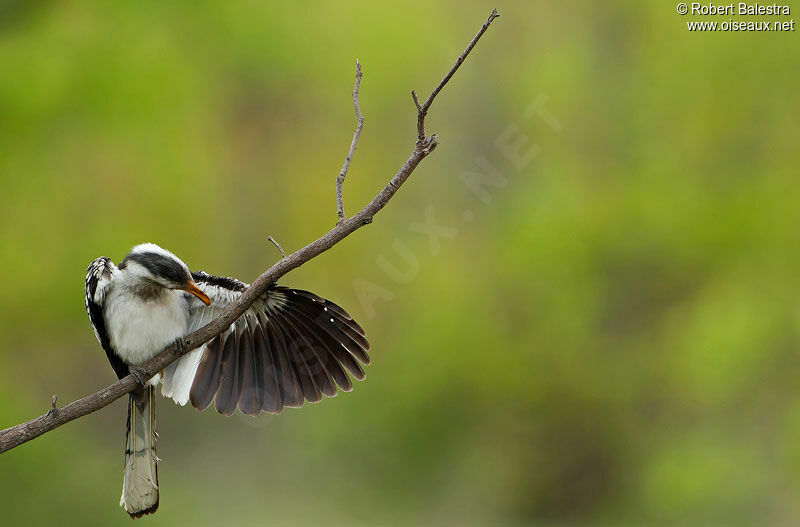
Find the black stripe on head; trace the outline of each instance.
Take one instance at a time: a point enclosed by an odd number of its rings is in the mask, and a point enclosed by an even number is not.
[[[127,256],[118,267],[123,270],[129,261],[133,261],[138,263],[144,267],[152,274],[156,277],[161,278],[175,284],[186,284],[191,278],[187,271],[180,262],[165,255],[153,252],[137,252]]]

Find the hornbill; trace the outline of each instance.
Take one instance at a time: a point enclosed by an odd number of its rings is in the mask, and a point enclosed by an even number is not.
[[[88,268],[85,286],[85,304],[94,332],[119,379],[132,373],[141,385],[129,395],[123,488],[120,504],[133,519],[155,512],[159,506],[155,421],[155,388],[161,383],[161,394],[184,406],[188,401],[201,412],[213,402],[216,411],[229,416],[238,408],[243,414],[278,413],[285,407],[301,407],[305,400],[314,402],[354,388],[349,375],[360,381],[366,377],[362,365],[369,364],[368,345],[363,328],[341,307],[308,291],[273,285],[223,333],[196,349],[191,350],[145,383],[146,373],[138,367],[172,343],[183,346],[182,337],[215,319],[244,292],[248,285],[236,279],[190,271],[186,264],[171,252],[151,243],[136,245],[117,267],[108,257],[97,258]]]

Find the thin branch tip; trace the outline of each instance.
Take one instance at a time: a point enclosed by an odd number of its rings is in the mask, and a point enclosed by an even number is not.
[[[421,106],[418,105],[418,120],[417,124],[418,134],[418,141],[424,141],[426,137],[425,130],[425,119],[428,110],[432,104],[435,98],[453,76],[483,35],[488,29],[491,24],[499,15],[496,9],[493,9],[489,16],[454,64]]]
[[[422,107],[420,103],[417,95],[415,91],[416,90],[411,90],[411,95],[417,109],[418,113],[422,112]]]
[[[50,411],[47,413],[55,413],[57,410],[57,396],[58,395],[54,394],[52,395],[51,406]]]
[[[277,242],[277,240],[270,235],[267,239],[279,250],[283,258],[281,259],[286,258],[286,254],[284,250],[281,245]]]
[[[353,92],[353,103],[356,116],[356,127],[351,144],[340,172],[336,179],[337,226],[346,220],[343,203],[343,184],[353,158],[364,123],[364,118],[360,108],[359,94],[362,75],[361,63],[356,58],[356,65],[355,82]]]

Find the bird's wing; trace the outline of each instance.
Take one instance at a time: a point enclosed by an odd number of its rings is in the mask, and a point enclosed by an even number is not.
[[[304,401],[317,402],[324,396],[335,396],[338,388],[349,392],[353,385],[348,373],[358,380],[364,380],[365,374],[361,364],[369,364],[369,344],[360,325],[341,307],[310,292],[274,285],[258,300],[226,331],[200,348],[190,352],[165,370],[163,394],[184,405],[189,399],[195,408],[203,410],[214,400],[214,406],[220,413],[231,415],[237,407],[245,414],[256,415],[262,412],[279,413],[284,406],[301,407]],[[234,279],[212,276],[202,272],[193,273],[194,282],[212,299],[209,307],[190,295],[186,295],[190,313],[189,331],[194,331],[217,317],[243,293],[248,285]]]
[[[86,309],[97,339],[106,353],[113,369],[119,378],[125,377],[128,373],[128,368],[123,361],[119,358],[111,347],[103,314],[103,305],[105,297],[117,268],[113,262],[107,257],[99,257],[89,265],[85,282],[85,301]]]

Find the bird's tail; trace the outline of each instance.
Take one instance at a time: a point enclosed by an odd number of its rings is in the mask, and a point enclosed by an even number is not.
[[[129,398],[123,487],[120,504],[133,519],[156,511],[159,504],[159,493],[158,488],[155,421],[155,394],[153,385],[131,392]]]

